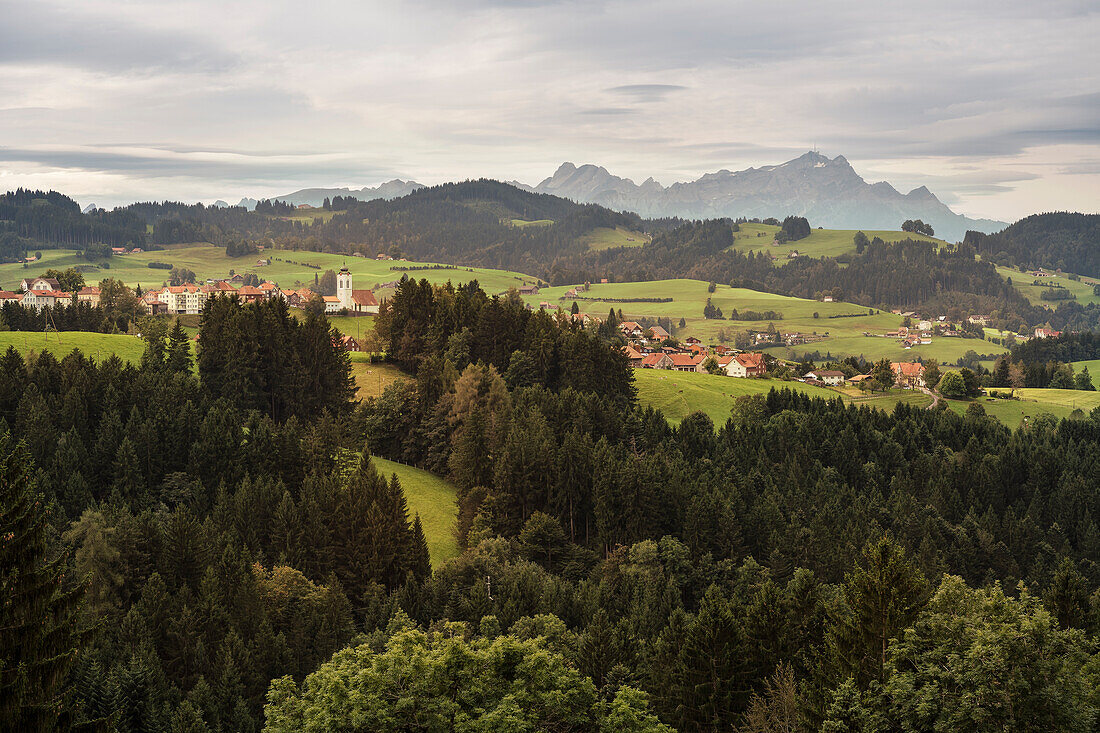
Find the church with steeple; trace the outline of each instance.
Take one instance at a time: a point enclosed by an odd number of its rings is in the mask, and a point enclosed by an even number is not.
[[[372,291],[368,289],[353,290],[353,282],[352,275],[346,266],[343,266],[337,275],[337,287],[336,296],[340,304],[340,308],[345,309],[352,313],[363,314],[378,314],[378,303]]]

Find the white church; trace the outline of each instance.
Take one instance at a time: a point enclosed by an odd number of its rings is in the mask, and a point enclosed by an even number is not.
[[[372,291],[368,289],[354,290],[352,282],[352,275],[345,265],[337,275],[337,286],[336,297],[339,304],[336,310],[345,309],[352,313],[377,314],[379,309],[377,301]]]

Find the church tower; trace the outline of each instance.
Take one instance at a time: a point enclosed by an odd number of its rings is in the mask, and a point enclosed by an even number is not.
[[[352,310],[352,292],[352,275],[346,266],[343,266],[337,275],[337,289],[336,294],[342,308]]]

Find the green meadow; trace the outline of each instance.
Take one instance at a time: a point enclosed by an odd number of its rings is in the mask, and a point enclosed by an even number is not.
[[[1050,308],[1056,308],[1061,301],[1042,300],[1041,295],[1042,291],[1052,286],[1062,286],[1074,295],[1074,302],[1084,306],[1094,303],[1100,303],[1100,296],[1095,295],[1093,289],[1095,284],[1100,284],[1100,280],[1083,276],[1078,280],[1073,280],[1068,277],[1068,273],[1038,278],[1031,276],[1024,272],[1004,267],[997,267],[997,271],[1005,278],[1011,280],[1014,288],[1022,294],[1034,305],[1040,305]],[[1041,284],[1035,285],[1037,279]]]
[[[895,339],[862,334],[883,334],[900,326],[902,319],[899,315],[842,302],[829,303],[719,285],[712,294],[708,292],[708,283],[698,280],[675,279],[644,282],[595,284],[580,296],[594,300],[577,300],[579,310],[605,319],[611,308],[622,310],[624,317],[668,317],[676,325],[682,317],[687,325],[675,333],[680,339],[693,335],[707,342],[716,341],[720,332],[766,331],[770,321],[728,320],[733,310],[764,312],[769,310],[782,313],[783,319],[772,321],[777,332],[826,336],[822,340],[789,348],[783,346],[767,348],[768,353],[783,358],[794,358],[808,352],[830,353],[835,356],[862,356],[873,361],[885,357],[894,360],[906,360],[935,358],[944,363],[954,363],[970,349],[982,354],[1002,354],[1003,348],[985,340],[935,337],[932,344],[906,349]],[[569,308],[574,300],[563,296],[568,286],[541,289],[538,294],[524,297],[533,306],[545,301]],[[708,296],[723,311],[724,319],[704,319],[702,313]],[[671,298],[671,302],[614,302],[614,298]]]
[[[590,251],[596,251],[620,247],[638,247],[647,244],[652,238],[648,235],[621,227],[612,228],[608,227],[600,227],[591,231],[582,238],[587,244]]]
[[[1100,407],[1100,392],[1091,392],[1072,390],[1021,388],[1014,391],[1019,400],[1009,400],[984,397],[969,401],[963,400],[946,400],[948,407],[959,414],[964,414],[971,402],[976,402],[982,405],[986,412],[1010,427],[1015,428],[1026,418],[1030,419],[1041,414],[1048,414],[1058,419],[1068,418],[1075,409],[1079,409],[1087,415],[1093,408]]]
[[[858,230],[813,229],[808,237],[781,245],[771,245],[775,235],[780,227],[764,224],[742,223],[739,231],[734,233],[735,241],[731,249],[743,251],[763,251],[772,253],[779,257],[777,264],[785,263],[788,254],[793,251],[813,257],[834,256],[850,252],[855,252],[854,237]],[[895,242],[910,239],[932,242],[942,245],[947,245],[944,241],[933,237],[900,231],[874,230],[862,230],[870,240],[878,237],[886,242]]]
[[[1,331],[0,336],[0,352],[5,351],[12,346],[23,355],[48,351],[60,359],[78,348],[84,355],[102,362],[112,354],[116,354],[123,360],[136,364],[140,362],[145,346],[144,341],[136,336],[121,334],[107,334],[75,331],[55,332],[31,332]]]
[[[553,224],[555,220],[549,219],[532,220],[514,219],[510,219],[509,222],[512,226],[519,228],[536,227],[549,226]]]
[[[228,277],[230,269],[242,274],[253,272],[262,280],[270,280],[285,288],[305,287],[327,270],[337,270],[346,265],[352,273],[356,288],[373,288],[377,284],[398,280],[405,272],[412,278],[424,278],[434,283],[478,281],[488,293],[497,293],[537,280],[529,276],[500,270],[451,266],[440,269],[416,269],[433,263],[403,262],[314,252],[269,249],[254,255],[232,258],[226,256],[224,248],[208,244],[169,245],[163,250],[112,257],[108,262],[109,267],[99,267],[84,274],[86,282],[94,283],[106,277],[119,279],[132,286],[140,284],[144,288],[159,287],[166,282],[169,271],[147,267],[149,262],[163,262],[192,270],[200,279]],[[43,259],[27,267],[14,263],[0,265],[0,288],[11,289],[17,287],[23,278],[38,275],[50,268],[62,269],[90,265],[73,250],[42,250]],[[263,266],[256,263],[262,259],[270,259],[271,265]]]
[[[446,561],[458,555],[458,546],[453,532],[457,515],[457,494],[454,485],[430,472],[374,456],[370,456],[375,468],[388,479],[392,474],[396,474],[406,497],[410,520],[416,515],[420,516],[433,568],[437,568]]]

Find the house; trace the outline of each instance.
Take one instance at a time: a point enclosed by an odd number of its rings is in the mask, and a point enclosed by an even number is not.
[[[0,290],[0,306],[9,302],[20,302],[22,298],[22,295],[13,292]]]
[[[672,366],[672,361],[668,354],[662,353],[654,353],[652,354],[646,354],[643,358],[641,364],[641,368],[662,369],[670,369]]]
[[[26,278],[21,281],[21,288],[24,292],[32,290],[45,291],[61,291],[61,287],[59,281],[54,278],[38,277],[36,278]]]
[[[225,280],[225,282],[230,284],[231,286],[238,287],[244,284],[244,277],[240,273],[236,273],[230,277]]]
[[[925,385],[923,376],[924,370],[923,364],[916,362],[896,362],[891,364],[891,368],[895,375],[896,385],[905,388],[910,388],[921,387]]]
[[[267,259],[260,259],[256,261],[256,266],[268,266],[271,262]]]
[[[822,302],[834,302],[834,297],[830,295],[826,295],[822,297]]]
[[[918,330],[923,331],[930,331],[933,327],[932,321],[928,320],[921,320],[918,324]]]
[[[112,247],[111,250],[113,255],[119,255],[119,256],[127,254],[127,249],[124,247]]]
[[[663,341],[670,338],[670,334],[659,325],[653,325],[647,329],[647,332],[652,332],[653,339],[659,341]]]
[[[242,286],[237,292],[241,299],[245,303],[255,303],[266,299],[266,292],[258,287],[250,286]]]
[[[273,283],[268,281],[264,281],[257,287],[264,292],[266,299],[271,299],[277,297],[280,292],[279,288]]]
[[[850,382],[849,383],[857,385],[867,380],[872,379],[872,375],[868,374],[859,374],[861,375],[856,375],[846,381]]]
[[[600,283],[602,284],[606,284],[609,282],[608,279],[609,278],[601,278]]]
[[[622,348],[623,352],[627,357],[632,368],[641,368],[644,357],[642,353],[628,345]]]
[[[24,308],[33,308],[36,310],[41,310],[46,307],[53,307],[59,305],[67,305],[73,302],[73,294],[60,291],[27,291],[20,300]]]
[[[639,338],[643,336],[644,332],[640,325],[636,322],[630,321],[622,321],[619,327],[622,333],[629,338]]]
[[[85,286],[76,293],[77,303],[87,303],[93,307],[98,307],[100,300],[100,288],[92,286]]]
[[[356,339],[349,335],[345,335],[333,340],[333,345],[336,347],[348,352],[361,352],[362,350],[360,344]]]
[[[726,367],[726,372],[728,376],[741,378],[762,376],[767,372],[763,353],[754,352],[737,354],[733,359],[729,361]]]
[[[533,295],[538,293],[539,291],[538,287],[534,285],[524,285],[519,288],[519,293],[522,295]]]
[[[331,314],[339,312],[341,310],[342,306],[338,297],[334,296],[321,296],[324,304],[324,312],[327,314]]]
[[[834,370],[816,370],[807,373],[805,377],[809,379],[813,379],[821,382],[829,386],[837,386],[845,384],[845,376],[843,372]]]
[[[788,253],[787,258],[791,259],[799,258],[800,254],[797,250],[793,250]]]
[[[1042,339],[1049,338],[1055,338],[1061,335],[1061,331],[1044,328],[1036,328],[1034,331],[1034,337]]]
[[[702,364],[704,360],[704,356],[697,354],[693,355],[689,354],[678,353],[669,355],[671,362],[671,369],[678,371],[693,372],[699,372],[703,371]]]
[[[690,336],[685,339],[685,343],[689,346],[702,344],[701,340],[693,336]]]
[[[360,313],[377,314],[379,311],[379,304],[372,290],[366,289],[352,290],[352,306],[350,310],[355,313]]]
[[[990,316],[986,315],[972,315],[967,318],[968,323],[975,325],[986,326],[989,324]]]
[[[578,322],[587,327],[591,322],[598,322],[598,320],[586,313],[580,312],[571,315],[574,322]]]
[[[200,314],[212,292],[205,287],[201,288],[193,284],[186,284],[178,286],[168,286],[159,291],[158,300],[164,304],[168,314]]]
[[[299,204],[295,207],[299,210],[314,208],[311,205],[303,203],[304,204]]]
[[[143,249],[138,247],[134,247],[130,252],[132,254],[138,254],[145,253]]]

